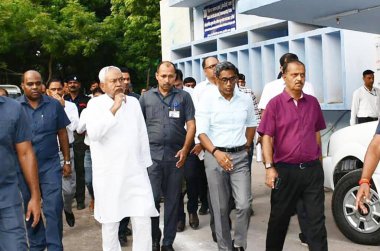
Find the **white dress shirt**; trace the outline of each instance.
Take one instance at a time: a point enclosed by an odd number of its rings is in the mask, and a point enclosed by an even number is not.
[[[370,92],[364,85],[359,88],[355,90],[353,94],[351,112],[350,125],[353,125],[357,123],[356,121],[357,117],[366,117],[379,118],[379,109],[380,101],[379,103],[380,93],[380,89],[373,87]]]
[[[265,110],[266,106],[271,99],[278,95],[282,93],[285,87],[285,82],[282,77],[266,84],[264,87],[260,100],[258,107],[259,109],[264,110]],[[314,88],[313,88],[312,84],[306,81],[302,90],[302,91],[307,94],[314,96],[315,96]]]
[[[194,90],[193,88],[192,98],[195,109],[197,109],[197,106],[202,97],[207,93],[207,90],[213,89],[217,89],[216,86],[217,88],[216,84],[211,83],[208,79],[206,79],[195,86]]]
[[[207,135],[214,145],[218,147],[237,147],[246,144],[247,140],[245,136],[246,127],[256,127],[258,123],[254,112],[254,108],[252,100],[248,95],[239,91],[236,86],[231,100],[227,100],[222,96],[217,88],[214,88],[207,92],[207,96],[203,96],[199,102],[199,106],[196,110],[196,126],[197,130],[196,135],[198,136],[203,133]]]
[[[69,101],[65,101],[65,105],[64,110],[71,123],[66,127],[67,132],[69,141],[69,144],[72,144],[74,141],[74,135],[73,133],[77,128],[79,121],[79,113],[76,105],[73,103]]]

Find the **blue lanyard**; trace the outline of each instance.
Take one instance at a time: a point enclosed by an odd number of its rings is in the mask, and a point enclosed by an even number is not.
[[[176,93],[172,93],[172,96],[168,105],[160,95],[157,91],[156,93],[157,97],[160,99],[161,103],[162,103],[166,106],[167,106],[170,111],[174,98]]]

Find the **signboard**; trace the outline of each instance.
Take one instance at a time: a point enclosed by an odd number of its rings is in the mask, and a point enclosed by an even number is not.
[[[219,34],[231,31],[236,29],[236,17],[235,0],[223,0],[209,5],[204,7],[203,13],[204,27],[204,36],[205,38],[218,35]]]

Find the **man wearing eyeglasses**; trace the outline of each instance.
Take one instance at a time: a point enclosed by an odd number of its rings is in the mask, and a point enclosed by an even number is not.
[[[374,72],[371,70],[365,70],[363,73],[363,79],[364,85],[354,91],[352,101],[351,114],[350,125],[352,125],[374,121],[377,121],[379,116],[380,94],[380,89],[373,86],[374,82]]]
[[[216,83],[218,88],[208,92],[207,97],[202,98],[196,111],[196,120],[197,132],[196,134],[205,150],[205,165],[212,207],[214,215],[216,236],[219,250],[228,251],[239,251],[247,249],[247,234],[250,218],[250,208],[252,200],[250,170],[248,164],[248,155],[247,151],[251,146],[257,124],[257,120],[254,111],[253,103],[249,96],[235,89],[238,79],[238,70],[231,62],[223,62],[216,65],[215,70]],[[229,203],[231,195],[233,197],[236,207],[236,222],[235,226],[234,243],[231,237],[229,219],[230,208]]]
[[[202,96],[207,96],[206,92],[210,89],[216,89],[216,80],[214,72],[215,67],[220,61],[215,57],[211,56],[203,59],[202,64],[203,71],[206,79],[195,86],[193,92],[192,96],[194,104],[195,109],[197,109],[198,104]],[[212,209],[209,210],[208,192],[208,188],[206,175],[204,167],[201,170],[200,190],[199,193],[201,202],[201,206],[199,210],[199,215],[206,215],[209,211],[211,215],[210,221],[210,225],[212,232],[213,239],[216,241],[214,230],[214,222],[212,214]],[[195,145],[192,152],[199,156],[203,156],[203,149],[200,143],[198,138],[196,136],[195,141]],[[201,157],[202,163],[203,165],[203,157]]]

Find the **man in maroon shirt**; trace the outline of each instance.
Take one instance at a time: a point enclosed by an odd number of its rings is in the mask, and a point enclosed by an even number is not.
[[[284,91],[269,102],[258,129],[259,134],[263,137],[262,141],[266,172],[266,185],[272,188],[271,199],[271,210],[267,233],[266,251],[282,250],[290,219],[294,212],[298,200],[303,199],[309,227],[307,235],[310,250],[327,250],[327,236],[325,227],[324,204],[324,176],[321,164],[321,141],[320,130],[326,128],[321,109],[317,99],[302,92],[305,81],[305,67],[302,62],[296,60],[285,63],[283,67],[283,78],[286,84]]]

